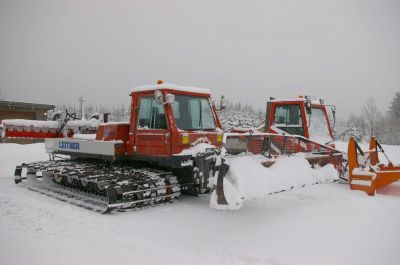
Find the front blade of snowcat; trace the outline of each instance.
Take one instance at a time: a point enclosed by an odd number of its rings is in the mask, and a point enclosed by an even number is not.
[[[339,173],[341,172],[343,155],[340,151],[334,149],[334,148],[317,143],[301,136],[293,135],[284,135],[268,133],[252,134],[229,133],[224,135],[224,146],[226,150],[226,158],[228,159],[237,156],[250,155],[263,155],[266,159],[260,163],[265,167],[269,167],[274,164],[278,157],[284,155],[292,155],[301,153],[304,157],[313,167],[317,165],[321,167],[329,163],[333,165]],[[220,205],[227,205],[226,195],[224,192],[224,178],[229,168],[229,166],[223,163],[218,176],[216,189],[217,193],[217,203]]]

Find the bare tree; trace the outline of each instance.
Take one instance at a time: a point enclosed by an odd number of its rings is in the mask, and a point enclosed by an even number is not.
[[[367,102],[366,103],[362,108],[362,113],[361,115],[365,121],[367,125],[367,129],[370,137],[376,135],[377,131],[378,125],[382,118],[382,116],[377,107],[375,103],[373,98],[368,98]]]

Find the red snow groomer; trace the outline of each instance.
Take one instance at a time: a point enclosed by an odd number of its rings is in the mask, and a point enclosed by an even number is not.
[[[343,170],[343,153],[335,149],[331,124],[326,107],[331,107],[333,123],[335,123],[335,107],[331,105],[325,105],[323,100],[312,100],[308,97],[301,96],[295,99],[279,100],[272,98],[267,102],[265,125],[261,126],[257,129],[232,129],[230,133],[225,134],[224,146],[228,157],[244,153],[248,155],[264,155],[265,159],[262,165],[266,167],[273,165],[278,157],[284,155],[302,154],[305,159],[310,163],[312,167],[331,164],[336,168],[339,176]],[[224,194],[222,180],[219,180],[217,187],[218,199],[218,204],[227,204]]]
[[[262,154],[269,158],[266,165],[271,165],[273,161],[272,157],[287,154],[304,153],[307,160],[312,164],[318,164],[322,166],[328,163],[332,163],[339,171],[341,170],[343,154],[335,148],[332,132],[331,122],[328,115],[327,107],[331,107],[333,115],[332,118],[334,123],[335,109],[333,105],[324,105],[323,100],[312,100],[308,97],[300,97],[296,99],[284,100],[278,100],[272,97],[267,103],[265,125],[257,130],[250,128],[247,132],[231,133],[226,134],[225,148],[229,154],[236,154],[244,152],[248,152],[254,154]]]
[[[100,124],[95,139],[47,138],[45,144],[46,150],[54,159],[47,161],[26,164],[16,167],[15,182],[18,183],[27,178],[31,180],[27,188],[62,200],[101,212],[107,212],[113,209],[138,208],[173,201],[182,193],[195,195],[210,190],[208,179],[218,172],[223,176],[226,169],[220,158],[223,136],[221,125],[209,90],[198,88],[168,84],[159,81],[156,85],[141,86],[133,89],[131,95],[131,112],[130,121],[125,123],[108,123]],[[58,160],[57,155],[67,155],[71,158]]]

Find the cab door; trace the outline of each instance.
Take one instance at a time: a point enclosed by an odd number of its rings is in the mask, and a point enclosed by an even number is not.
[[[135,154],[146,156],[171,156],[171,141],[169,125],[165,113],[165,108],[163,104],[157,104],[152,94],[146,94],[144,95],[139,95],[138,100],[138,110],[136,122],[135,144],[134,149]]]
[[[301,105],[298,103],[290,103],[288,104],[283,104],[275,105],[275,109],[273,111],[273,117],[272,122],[273,128],[269,128],[275,131],[279,130],[292,135],[299,135],[307,138],[305,127],[302,120],[304,120]]]

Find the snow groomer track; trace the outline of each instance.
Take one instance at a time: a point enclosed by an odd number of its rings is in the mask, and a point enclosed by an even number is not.
[[[122,210],[130,208],[138,209],[175,201],[180,195],[180,187],[176,178],[172,173],[151,169],[136,169],[129,165],[123,163],[108,165],[100,164],[95,161],[65,160],[52,160],[23,164],[16,167],[15,174],[15,181],[17,184],[27,179],[22,185],[28,189],[71,204],[102,213],[108,213],[115,209]]]

